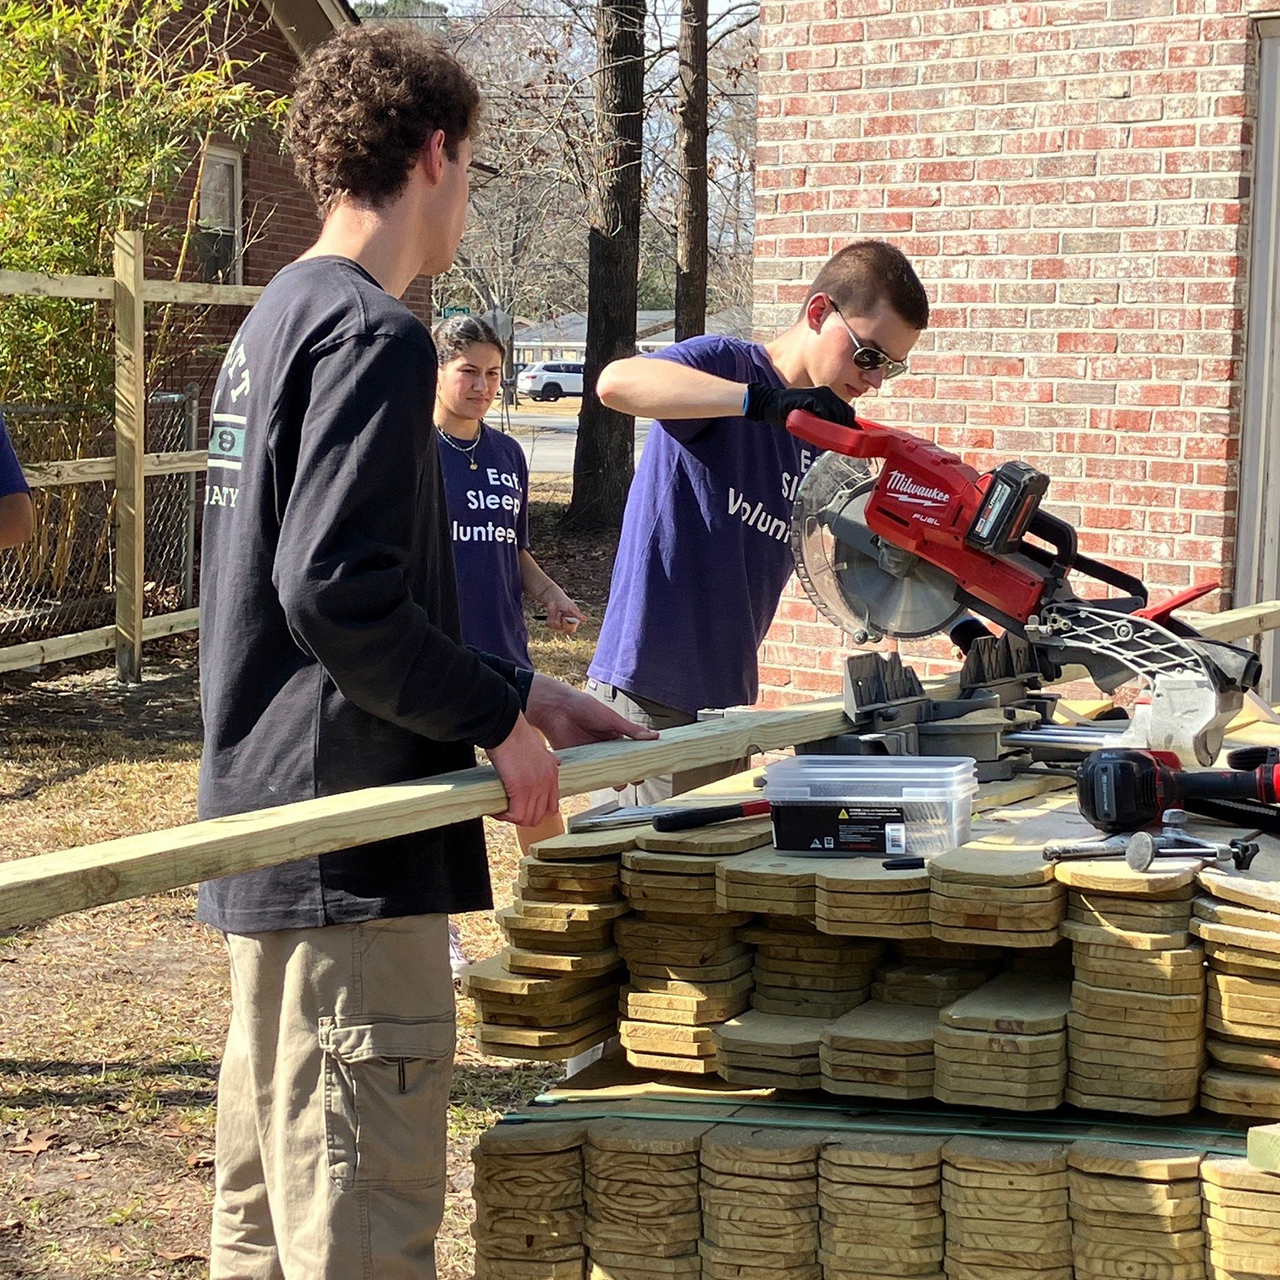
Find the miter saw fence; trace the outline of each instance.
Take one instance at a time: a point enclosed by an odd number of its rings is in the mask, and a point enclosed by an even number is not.
[[[959,697],[942,700],[928,695],[914,670],[903,665],[899,654],[861,653],[846,656],[844,672],[844,710],[853,728],[847,733],[796,747],[799,754],[962,756],[974,759],[979,782],[1007,779],[1031,764],[1032,755],[1025,745],[1014,743],[1009,735],[1017,731],[1034,731],[1050,718],[1057,697],[1040,691],[1040,670],[1026,666],[1032,650],[1026,642],[1007,635],[984,637],[973,643],[961,674]]]
[[[1256,654],[1208,639],[1171,617],[1171,611],[1213,588],[1191,591],[1156,609],[1141,580],[1081,553],[1073,526],[1040,509],[1049,478],[1023,462],[1007,462],[984,475],[938,445],[861,419],[852,429],[797,410],[786,421],[790,432],[826,451],[800,485],[793,512],[792,543],[799,577],[820,611],[860,644],[887,636],[906,638],[929,635],[948,627],[968,608],[1030,643],[1036,654],[1036,666],[1052,678],[1068,663],[1079,662],[1105,692],[1137,677],[1151,688],[1150,746],[1208,765],[1220,748],[1223,730],[1262,675]],[[1081,600],[1067,582],[1072,573],[1118,594]]]

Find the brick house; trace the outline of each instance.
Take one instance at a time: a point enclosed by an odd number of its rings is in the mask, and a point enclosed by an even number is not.
[[[1078,527],[1082,549],[1140,574],[1158,596],[1221,577],[1224,606],[1280,597],[1280,62],[1280,19],[1259,0],[1055,0],[1020,5],[967,0],[765,0],[762,8],[754,320],[765,335],[791,322],[817,267],[845,242],[865,235],[890,239],[912,258],[931,297],[933,318],[904,375],[862,408],[865,415],[934,438],[982,470],[1008,457],[1023,457],[1053,476],[1048,506]],[[847,644],[792,583],[762,652],[762,703],[776,704],[839,688],[840,657]],[[903,649],[937,661],[948,647],[934,639]],[[1280,656],[1273,638],[1262,655],[1270,671]]]
[[[176,194],[175,210],[184,214],[199,174],[198,205],[202,227],[193,270],[194,277],[248,285],[265,285],[277,271],[313,243],[320,226],[313,203],[294,177],[291,161],[282,153],[278,136],[262,134],[243,146],[218,138],[208,148],[202,167],[195,163]],[[345,0],[257,0],[244,11],[232,55],[253,63],[244,76],[255,87],[282,96],[288,96],[302,55],[339,28],[359,21]],[[430,285],[419,280],[404,299],[424,319],[430,316]],[[189,0],[188,10],[195,11],[195,0]]]

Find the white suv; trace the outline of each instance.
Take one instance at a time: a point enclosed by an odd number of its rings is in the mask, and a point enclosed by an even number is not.
[[[517,391],[536,400],[556,401],[563,395],[581,396],[583,389],[583,364],[567,362],[539,362],[530,365],[520,372],[517,378]]]

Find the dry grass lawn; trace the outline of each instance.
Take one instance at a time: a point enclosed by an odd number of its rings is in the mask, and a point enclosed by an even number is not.
[[[0,1277],[196,1277],[206,1274],[216,1076],[227,1021],[228,995],[221,939],[193,919],[193,889],[63,917],[0,937]],[[87,660],[56,665],[37,674],[0,675],[0,800],[5,805],[0,861],[173,825],[194,819],[200,732],[194,641],[184,636],[148,648],[146,681],[135,689],[119,689],[112,672]],[[469,1145],[498,1115],[534,1096],[559,1069],[485,1058],[475,1050],[470,1003],[462,999],[450,1124],[450,1191],[439,1253],[443,1280],[471,1276]],[[531,508],[534,554],[591,617],[573,640],[553,635],[531,622],[537,668],[580,684],[598,631],[615,548],[609,540],[565,537],[556,523],[568,496],[568,478],[536,477]],[[486,822],[497,905],[509,904],[518,850],[510,828]],[[466,947],[475,959],[496,953],[502,939],[487,914],[461,918]]]

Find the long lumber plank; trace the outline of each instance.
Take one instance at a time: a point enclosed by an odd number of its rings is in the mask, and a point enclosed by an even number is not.
[[[211,878],[264,867],[381,838],[427,829],[502,811],[506,797],[493,769],[484,767],[415,782],[348,793],[0,863],[0,928],[8,928],[103,904],[168,890]],[[560,792],[566,796],[680,769],[689,769],[838,734],[847,726],[840,699],[831,697],[772,711],[745,712],[665,732],[657,742],[597,744],[561,752]],[[1205,617],[1199,628],[1207,636],[1236,636],[1280,628],[1280,600]],[[926,687],[943,697],[954,677],[925,681]],[[1079,678],[1068,670],[1064,679]]]
[[[424,830],[503,811],[506,795],[493,768],[486,766],[421,781],[356,791],[0,863],[0,928],[8,928],[107,903],[164,891],[207,879],[269,866],[378,839]],[[828,698],[778,710],[745,712],[664,732],[658,741],[602,743],[561,751],[560,793],[569,795],[682,769],[689,769],[833,735],[848,727],[840,698]]]

